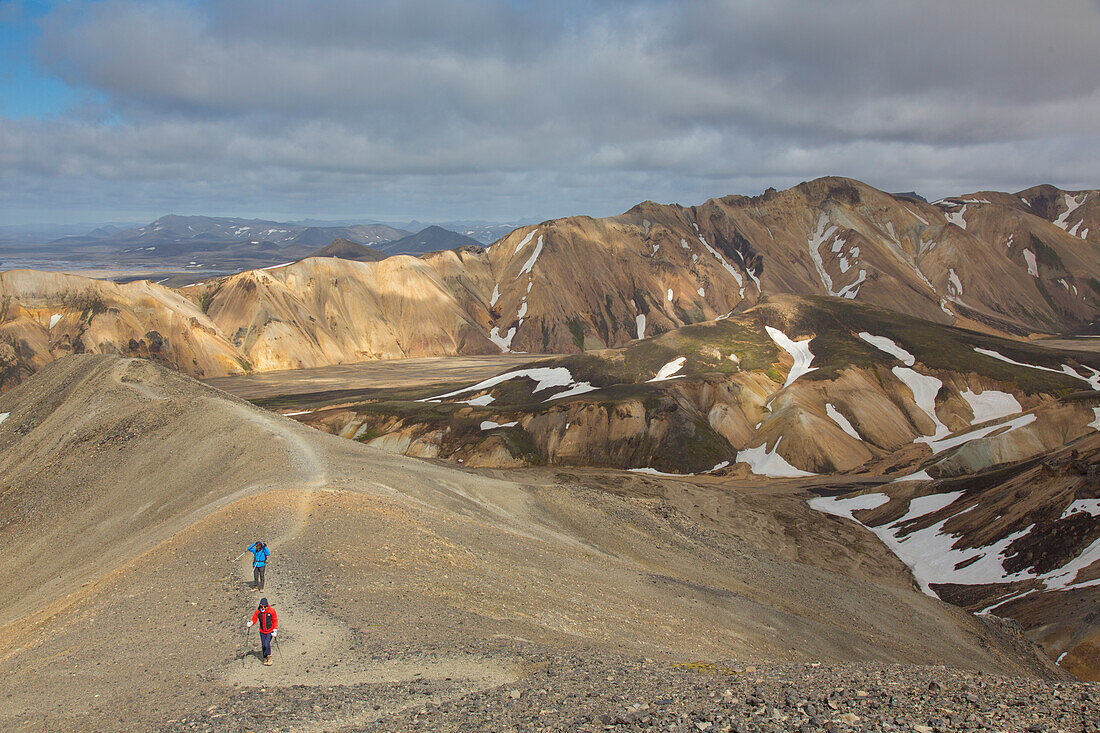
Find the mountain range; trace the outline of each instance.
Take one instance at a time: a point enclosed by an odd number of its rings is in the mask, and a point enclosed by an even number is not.
[[[1100,196],[1090,191],[1065,192],[1045,185],[1013,194],[982,192],[928,203],[894,196],[849,179],[826,178],[754,197],[730,196],[692,207],[644,203],[612,219],[572,217],[517,229],[485,249],[464,248],[370,263],[318,258],[211,279],[175,291],[148,282],[119,285],[62,275],[19,271],[0,275],[5,306],[0,335],[9,345],[5,385],[61,354],[84,351],[147,355],[153,338],[160,359],[196,376],[217,376],[241,371],[298,368],[383,358],[510,351],[559,353],[611,347],[744,310],[772,294],[816,295],[880,306],[936,323],[1015,337],[1090,330],[1100,307]]]

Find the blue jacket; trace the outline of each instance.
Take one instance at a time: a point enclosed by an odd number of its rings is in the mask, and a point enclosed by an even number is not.
[[[266,545],[261,549],[257,549],[257,543],[254,543],[246,549],[254,554],[254,567],[264,567],[270,552]]]

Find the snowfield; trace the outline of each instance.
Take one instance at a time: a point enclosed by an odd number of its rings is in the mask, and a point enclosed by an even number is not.
[[[567,387],[565,391],[553,395],[550,399],[556,399],[567,396],[592,391],[598,388],[586,382],[575,382],[569,370],[563,367],[542,367],[529,369],[511,371],[482,381],[469,387],[444,394],[418,400],[418,402],[440,402],[445,399],[477,391],[485,390],[516,378],[528,378],[536,383],[531,393],[537,393],[544,390],[556,387]],[[468,401],[468,404],[487,404],[494,399],[490,396],[485,394],[489,401],[481,403],[475,402],[478,398]]]
[[[931,588],[931,584],[981,585],[1007,583],[1031,579],[1042,580],[1045,590],[1059,590],[1100,585],[1100,579],[1076,582],[1077,573],[1100,559],[1100,538],[1085,548],[1078,556],[1061,567],[1041,575],[1027,569],[1010,574],[1005,570],[1004,563],[1009,546],[1032,531],[1034,524],[1007,535],[987,546],[975,548],[955,548],[959,538],[945,531],[944,527],[950,520],[971,510],[973,506],[962,508],[925,528],[908,531],[906,525],[914,521],[952,506],[965,492],[958,491],[914,498],[910,501],[909,510],[903,517],[889,524],[873,527],[860,524],[875,534],[900,559],[908,566],[922,591],[931,596],[938,597]],[[807,503],[815,510],[857,521],[852,514],[857,510],[882,506],[884,493],[845,498],[823,497],[812,499]],[[1100,512],[1100,500],[1076,500],[1063,514],[1063,518],[1078,511]],[[1001,600],[981,612],[986,613],[1011,600],[1036,591],[1030,590]]]
[[[892,340],[886,337],[876,336],[866,332],[861,332],[857,335],[868,343],[882,351],[896,358],[906,365],[912,367],[915,363],[915,358],[911,353],[900,347]]]
[[[917,406],[931,418],[935,426],[935,433],[926,440],[938,441],[949,435],[951,431],[939,420],[935,407],[935,399],[942,385],[942,381],[937,378],[919,373],[907,367],[893,367],[892,371],[897,378],[905,384],[910,390]],[[917,441],[925,441],[927,438],[918,438]]]
[[[686,362],[686,357],[679,357],[662,366],[655,377],[647,380],[648,383],[666,381],[672,379],[680,378],[685,375],[675,376],[682,368]]]
[[[995,390],[985,390],[979,394],[968,390],[959,394],[970,406],[974,415],[972,424],[979,424],[987,421],[1001,419],[1022,412],[1023,408],[1013,395]]]
[[[776,452],[783,437],[779,437],[773,447],[771,452],[767,452],[766,441],[759,446],[738,451],[736,462],[748,464],[752,473],[773,478],[808,477],[816,474],[804,471],[793,466]]]
[[[766,331],[775,343],[790,354],[794,360],[794,364],[783,386],[784,388],[788,386],[800,377],[817,369],[809,367],[814,357],[809,347],[812,337],[797,342],[791,339],[778,329],[767,326]]]
[[[825,407],[828,417],[838,424],[844,432],[857,440],[862,441],[862,439],[850,422],[836,407],[829,403],[826,403]]]
[[[485,431],[500,428],[512,427],[518,425],[518,421],[514,421],[503,423],[499,423],[489,420],[481,421],[480,428],[481,431]]]

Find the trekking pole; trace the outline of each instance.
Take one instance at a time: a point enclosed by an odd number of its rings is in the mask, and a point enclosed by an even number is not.
[[[246,550],[247,551],[243,552],[235,558],[233,562],[235,562],[237,561],[246,554],[249,552]]]
[[[281,650],[281,646],[279,643],[277,635],[276,637],[275,635],[274,640],[277,649],[279,653],[280,661],[281,659],[282,661],[283,657]]]

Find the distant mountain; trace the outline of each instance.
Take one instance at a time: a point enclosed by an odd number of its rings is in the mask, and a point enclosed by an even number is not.
[[[505,236],[514,230],[530,223],[526,221],[500,222],[490,222],[479,220],[456,220],[452,221],[437,221],[432,225],[453,231],[476,240],[482,244],[490,244]],[[431,225],[413,220],[412,221],[393,226],[413,232],[418,232]]]
[[[189,269],[196,273],[236,271],[269,266],[298,260],[339,238],[360,245],[376,245],[408,237],[412,232],[381,224],[356,224],[345,226],[308,226],[266,220],[220,217],[167,215],[143,226],[120,230],[115,227],[101,227],[85,235],[64,238],[51,243],[58,251],[76,254],[96,253],[98,257],[122,266],[149,265]]]
[[[334,240],[328,245],[308,255],[308,257],[333,257],[364,262],[371,262],[385,259],[386,255],[373,248],[353,242],[343,238],[339,238]]]
[[[295,236],[289,243],[297,245],[321,246],[337,238],[358,244],[369,245],[375,245],[394,241],[410,235],[410,231],[395,228],[380,224],[370,224],[335,227],[308,227]]]
[[[360,244],[374,244],[391,241],[407,236],[409,232],[378,224],[321,227],[290,224],[266,220],[218,217],[166,215],[144,226],[107,234],[100,229],[87,236],[101,238],[108,236],[123,245],[176,244],[188,242],[214,243],[256,243],[269,242],[281,247],[296,245],[316,247],[341,237]]]
[[[481,247],[482,243],[468,236],[434,225],[426,228],[416,233],[382,245],[377,248],[388,255],[405,254],[418,255],[443,250],[456,249],[467,246],[474,246]]]

